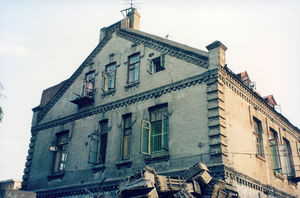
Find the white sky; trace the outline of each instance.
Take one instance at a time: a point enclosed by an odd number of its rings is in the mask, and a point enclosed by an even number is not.
[[[0,180],[16,178],[21,180],[29,144],[32,113],[31,109],[39,104],[42,90],[59,83],[71,76],[98,43],[100,28],[108,26],[122,19],[120,10],[127,7],[124,0],[42,0],[0,0],[0,81],[4,87],[3,94],[7,97],[0,99],[0,103],[4,111],[4,118],[0,126]],[[247,70],[251,80],[256,82],[257,89],[263,96],[273,94],[277,102],[281,107],[284,116],[290,120],[296,126],[300,127],[300,120],[298,115],[300,108],[300,55],[299,51],[300,41],[300,1],[294,0],[241,0],[209,0],[180,0],[139,0],[138,6],[141,14],[141,30],[150,33],[163,37],[169,34],[169,39],[204,50],[205,46],[216,40],[222,41],[228,48],[226,55],[228,67],[236,73]]]

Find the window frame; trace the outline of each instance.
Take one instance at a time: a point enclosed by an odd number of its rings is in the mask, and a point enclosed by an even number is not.
[[[127,84],[133,83],[139,81],[140,79],[140,62],[141,56],[140,58],[140,54],[139,52],[134,54],[133,54],[128,57],[128,66],[127,71],[128,69],[127,76]],[[137,62],[133,62],[132,64],[131,60],[136,57],[138,57],[138,61]],[[133,71],[133,77],[131,82],[130,80],[130,72]],[[138,70],[137,77],[137,79],[135,79],[136,75],[136,70]],[[133,66],[133,69],[131,69],[131,66]],[[138,67],[135,66],[138,65]]]
[[[278,134],[274,129],[270,128],[269,129],[269,143],[272,161],[271,161],[274,172],[282,173],[281,172],[281,170],[282,168],[280,156],[278,144],[279,144],[278,138]],[[278,167],[275,167],[275,163],[279,164],[278,165]],[[274,152],[273,150],[274,148]]]
[[[283,156],[282,159],[284,165],[283,166],[283,174],[285,174],[290,178],[294,176],[295,174],[294,164],[292,152],[290,142],[289,140],[283,137],[282,140],[282,148],[286,147],[286,152],[288,153],[283,152],[282,155]],[[286,171],[288,172],[285,172]]]
[[[68,134],[69,136],[69,131],[61,131],[63,132],[56,133],[55,149],[55,153],[53,158],[52,173],[57,173],[64,172],[64,170],[65,170],[68,157],[68,149],[69,139]]]
[[[85,74],[84,82],[83,85],[82,96],[85,97],[92,97],[94,96],[95,86],[95,79],[96,73],[95,75],[95,70],[91,71]],[[90,89],[92,90],[89,90],[88,86],[91,81],[92,88]],[[89,76],[90,76],[93,75],[90,79]]]
[[[255,137],[255,144],[256,152],[256,156],[260,157],[265,158],[264,148],[263,139],[263,135],[262,122],[258,119],[255,117],[253,117],[253,133]],[[257,126],[257,127],[254,126],[258,125]]]
[[[141,153],[145,154],[146,155],[151,155],[156,153],[167,152],[168,152],[168,145],[169,125],[168,112],[168,108],[167,104],[162,104],[149,108],[149,120],[143,120],[142,123],[141,147]],[[160,123],[161,127],[160,132],[154,132],[154,124],[158,124],[156,123]]]
[[[132,114],[130,113],[122,116],[123,121],[122,134],[122,142],[121,147],[122,145],[121,152],[121,160],[128,160],[130,158],[131,148],[131,144],[132,126]],[[126,148],[125,150],[125,146],[126,144]],[[126,149],[126,153],[125,155],[125,151]],[[127,125],[128,123],[128,127]]]
[[[114,63],[111,63],[105,66],[105,70],[106,76],[108,78],[107,82],[108,84],[109,85],[104,85],[105,88],[107,86],[107,90],[110,90],[115,89],[116,85],[116,79],[117,67],[116,62],[112,62]],[[111,74],[114,73],[113,86],[114,87],[110,87]],[[109,72],[109,69],[110,67],[114,67],[113,66],[115,67],[114,70],[110,70]]]

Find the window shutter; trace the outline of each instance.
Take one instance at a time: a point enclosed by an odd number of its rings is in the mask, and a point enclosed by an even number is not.
[[[93,163],[94,164],[98,163],[97,157],[98,158],[99,142],[99,135],[97,134],[92,134],[92,136],[90,144],[89,159],[89,163]]]
[[[153,74],[153,61],[150,59],[148,59],[148,72],[151,74]]]
[[[290,172],[289,168],[290,166],[288,152],[287,144],[281,144],[280,146],[279,144],[279,149],[281,157],[282,171],[283,174],[287,174],[287,176]]]
[[[161,54],[160,58],[161,62],[160,60],[161,64],[161,67],[164,68],[165,68],[165,54]]]
[[[162,129],[162,133],[163,131],[162,138],[162,145],[164,150],[167,151],[168,151],[168,127],[169,129],[168,124],[169,126],[168,120],[168,116],[164,115],[163,114]]]
[[[82,88],[81,96],[85,96],[86,94],[86,81],[84,78]]]
[[[103,79],[102,88],[103,91],[108,91],[109,76],[107,72],[103,71],[102,74]]]
[[[142,122],[142,126],[141,143],[141,153],[148,155],[150,154],[150,149],[151,151],[150,144],[151,128],[151,123],[148,121],[143,120]]]
[[[272,144],[271,146],[270,144],[270,149],[272,157],[272,162],[274,171],[275,170],[279,170],[281,168],[280,165],[279,157],[278,148],[276,144]]]

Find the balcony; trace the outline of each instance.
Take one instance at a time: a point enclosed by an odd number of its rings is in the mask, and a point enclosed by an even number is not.
[[[75,99],[70,101],[71,102],[78,105],[79,107],[90,104],[94,102],[94,90],[89,90],[82,96],[78,95],[74,93],[76,96],[76,98]]]

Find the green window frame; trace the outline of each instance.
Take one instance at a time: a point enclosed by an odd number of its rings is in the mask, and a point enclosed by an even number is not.
[[[168,151],[168,145],[169,121],[167,113],[167,106],[165,105],[161,105],[157,107],[155,107],[150,109],[149,113],[150,115],[150,119],[149,121],[145,120],[142,121],[142,125],[141,144],[141,153],[148,155],[161,152]]]

